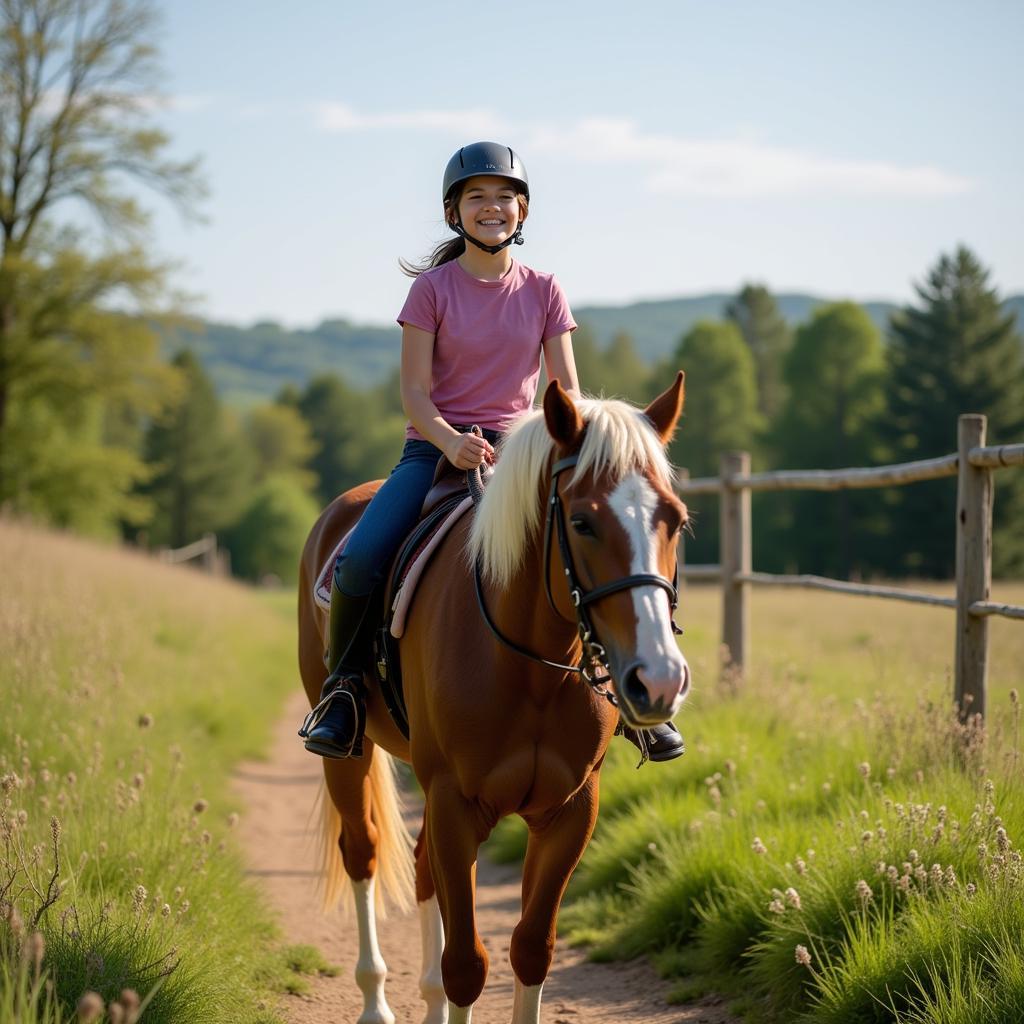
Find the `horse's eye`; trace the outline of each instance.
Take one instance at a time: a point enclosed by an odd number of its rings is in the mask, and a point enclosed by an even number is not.
[[[581,536],[594,537],[596,535],[589,521],[585,516],[577,514],[570,517],[570,521],[575,531]]]

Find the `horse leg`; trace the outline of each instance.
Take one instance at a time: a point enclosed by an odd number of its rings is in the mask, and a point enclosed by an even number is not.
[[[427,849],[426,818],[424,814],[424,821],[415,845],[415,886],[422,941],[422,966],[419,984],[421,996],[427,1005],[423,1024],[448,1024],[447,1001],[444,990],[441,968],[441,959],[444,946],[444,930],[437,896],[431,874]]]
[[[558,909],[570,876],[577,865],[592,833],[597,818],[599,785],[598,774],[594,771],[570,801],[538,823],[531,825],[523,873],[523,914],[513,933],[510,949],[510,959],[515,975],[515,985],[512,1024],[539,1024],[542,987],[553,957]]]
[[[448,1024],[470,1024],[473,1006],[482,992],[488,969],[488,957],[477,932],[475,922],[475,877],[477,853],[480,844],[489,832],[474,804],[463,797],[452,777],[432,780],[427,793],[426,833],[431,873],[438,897],[444,929],[445,942],[441,962],[442,979],[448,1002]]]
[[[375,910],[375,878],[377,865],[378,830],[371,816],[371,770],[374,753],[373,743],[367,741],[361,759],[323,759],[325,778],[330,796],[343,821],[338,843],[345,871],[351,880],[358,926],[359,952],[355,973],[356,982],[363,994],[364,1006],[356,1024],[395,1024],[395,1017],[387,1003],[384,992],[387,969],[378,944]]]

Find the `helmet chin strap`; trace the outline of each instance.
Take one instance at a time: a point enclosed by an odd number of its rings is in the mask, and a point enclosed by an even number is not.
[[[525,243],[521,230],[522,221],[518,222],[514,233],[502,243],[495,245],[489,245],[480,241],[465,230],[459,217],[455,222],[450,224],[453,231],[464,239],[472,243],[481,249],[491,254],[496,254],[512,244],[521,245]]]

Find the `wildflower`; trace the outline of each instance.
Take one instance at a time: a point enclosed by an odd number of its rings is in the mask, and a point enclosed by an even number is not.
[[[895,865],[889,865],[886,869],[885,874],[891,884],[896,885],[899,877],[899,872]]]
[[[924,780],[924,774],[923,770],[919,769],[915,773],[915,780],[918,784],[922,784]]]
[[[755,837],[751,845],[751,848],[755,854],[762,855],[767,854],[767,848],[759,837]]]
[[[228,815],[227,822],[229,828],[234,828],[238,824],[239,820],[239,815],[237,812],[233,812]]]
[[[886,770],[886,774],[887,778],[891,780],[896,776],[897,772],[896,767],[889,766]]]
[[[955,871],[952,865],[948,865],[943,875],[943,884],[950,889],[955,888],[957,881]]]
[[[800,876],[804,875],[807,869],[806,862],[801,858],[797,856],[794,866],[796,871]]]
[[[931,841],[934,844],[940,841],[944,834],[944,825],[940,820],[936,825],[932,832]]]
[[[18,824],[23,827],[27,825],[28,819],[28,813],[23,809],[18,811],[17,816]]]
[[[126,1016],[124,1007],[118,1002],[113,1002],[108,1009],[110,1024],[126,1024]]]
[[[762,799],[758,799],[755,804],[755,809],[758,811],[764,811],[766,808],[766,802]]]
[[[781,900],[776,898],[771,901],[768,906],[769,911],[776,914],[785,914],[785,907]]]
[[[941,865],[935,862],[932,866],[929,874],[930,880],[933,884],[938,885],[942,883],[943,879],[943,870]]]
[[[799,911],[801,908],[801,903],[800,896],[797,890],[792,887],[788,887],[785,892],[785,896],[788,903],[795,909]]]
[[[25,954],[27,959],[32,965],[35,974],[38,975],[40,970],[45,951],[45,940],[43,934],[37,931],[33,931],[29,936],[26,945]]]
[[[652,841],[647,844],[647,848],[649,852],[653,853],[657,851],[657,843]]]
[[[977,890],[975,883],[968,883],[965,890],[968,897],[973,897]]]
[[[208,807],[208,802],[204,799],[199,798],[193,805],[193,809],[196,814],[202,814]]]
[[[102,999],[97,992],[88,991],[79,998],[76,1008],[80,1024],[91,1024],[99,1019],[104,1012],[105,1007]]]
[[[917,850],[912,848],[908,853],[908,858],[912,864],[916,864],[919,859],[919,854]]]
[[[905,894],[909,892],[912,884],[912,880],[909,873],[902,874],[898,881],[898,887],[899,891]]]
[[[799,965],[807,967],[810,967],[812,958],[806,947],[798,943],[795,948],[795,962]]]
[[[862,834],[861,838],[861,842],[866,845],[870,843],[873,838],[873,833],[869,830],[865,830]]]
[[[858,767],[858,771],[864,779],[870,778],[871,768],[869,762],[862,762]]]
[[[831,790],[831,783],[827,781],[822,784],[822,789],[824,793],[828,794]]]
[[[730,760],[726,760],[725,765],[727,772],[731,775],[735,775],[736,771],[736,765],[734,761]]]
[[[77,782],[77,776],[75,772],[70,771],[66,774],[65,779],[69,786],[74,786]]]
[[[855,888],[856,893],[861,902],[865,904],[873,899],[873,893],[866,880],[861,879],[856,883]]]
[[[148,895],[146,888],[141,884],[136,886],[133,892],[133,907],[136,912],[140,912]]]
[[[1019,696],[1017,688],[1011,688],[1009,695],[1011,703],[1015,708],[1019,703]]]
[[[138,717],[138,724],[139,728],[144,729],[150,728],[153,724],[153,718],[151,714],[143,713]]]
[[[164,903],[161,909],[161,915],[165,918],[169,916],[171,912],[171,908],[169,904]]]
[[[996,844],[1001,853],[1007,852],[1012,844],[1009,839],[1005,828],[1000,826],[996,831]]]

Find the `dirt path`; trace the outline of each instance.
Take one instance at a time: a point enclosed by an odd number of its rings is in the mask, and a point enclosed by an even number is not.
[[[276,730],[270,762],[243,766],[237,773],[236,787],[245,808],[239,828],[252,875],[260,879],[280,918],[289,943],[312,943],[343,970],[338,977],[317,979],[309,996],[287,998],[283,1009],[290,1024],[351,1024],[358,1017],[362,1003],[353,975],[358,946],[354,924],[339,915],[323,916],[317,904],[312,808],[320,777],[319,763],[303,749],[294,732],[305,709],[302,694],[297,694]],[[543,1012],[546,1024],[730,1024],[733,1020],[715,1000],[671,1008],[664,1002],[668,987],[646,963],[599,965],[587,962],[584,952],[561,944],[545,987]],[[506,1024],[511,1019],[513,976],[508,960],[508,944],[519,910],[519,867],[495,865],[481,858],[478,868],[478,926],[492,962],[487,985],[474,1013],[474,1024]],[[388,1000],[400,1023],[421,1021],[424,1006],[418,995],[420,944],[418,921],[415,916],[389,918],[380,923],[380,944],[389,968]]]

